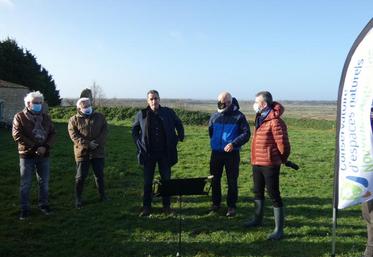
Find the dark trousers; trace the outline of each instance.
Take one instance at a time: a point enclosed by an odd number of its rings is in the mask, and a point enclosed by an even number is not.
[[[83,193],[84,182],[89,172],[89,167],[91,163],[97,188],[100,195],[102,198],[105,194],[104,187],[104,158],[95,158],[90,160],[84,161],[78,161],[76,164],[77,172],[75,177],[76,195],[77,199],[81,199],[82,191]]]
[[[278,207],[283,207],[282,199],[280,195],[279,184],[280,166],[259,166],[253,165],[253,172],[254,190],[255,200],[264,200],[264,191],[266,187],[268,193],[272,201],[273,207],[280,208]]]
[[[145,161],[144,168],[144,184],[143,207],[150,207],[152,200],[152,188],[156,164],[158,164],[159,172],[162,180],[169,180],[171,177],[171,169],[168,158],[166,153],[161,152],[157,152],[151,154],[149,158]],[[170,207],[170,197],[162,197],[163,207]]]
[[[367,237],[368,235],[367,242],[367,247],[373,248],[373,200],[372,200],[362,204],[362,215],[367,224]]]
[[[212,184],[212,200],[214,206],[220,206],[221,200],[221,179],[224,167],[225,167],[228,185],[227,202],[227,207],[235,208],[238,196],[238,187],[237,183],[239,172],[240,155],[239,151],[233,151],[229,153],[223,152],[216,152],[212,151],[211,155],[210,164],[210,174],[214,176]]]

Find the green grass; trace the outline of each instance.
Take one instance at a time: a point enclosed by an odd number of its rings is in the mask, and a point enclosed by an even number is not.
[[[73,200],[75,167],[72,145],[67,133],[67,124],[59,120],[56,124],[58,136],[51,159],[50,202],[54,212],[50,217],[43,216],[37,209],[37,187],[34,180],[31,194],[32,204],[32,215],[29,220],[22,222],[18,220],[18,197],[19,177],[18,156],[9,131],[0,129],[0,154],[1,158],[0,179],[0,256],[34,257],[97,256],[174,256],[177,250],[178,230],[178,218],[161,215],[161,200],[154,199],[154,215],[150,218],[139,218],[138,214],[142,203],[142,169],[137,165],[134,146],[130,134],[130,121],[118,122],[110,124],[105,175],[107,192],[112,201],[105,203],[99,202],[91,173],[86,183],[84,197],[86,204],[82,210],[73,209]],[[213,217],[207,215],[211,200],[208,196],[183,197],[183,211],[182,256],[197,256],[201,257],[224,256],[311,257],[330,256],[331,246],[332,196],[335,132],[326,124],[311,126],[294,121],[289,123],[289,133],[292,145],[292,154],[290,159],[302,166],[298,172],[282,167],[281,184],[282,194],[286,208],[286,238],[278,242],[266,241],[266,235],[273,230],[273,220],[270,200],[266,201],[264,227],[250,230],[245,229],[242,225],[253,213],[252,192],[252,178],[249,160],[249,144],[245,145],[241,154],[239,185],[238,213],[236,217],[227,219],[223,208],[219,216]],[[195,177],[208,175],[210,152],[206,126],[186,126],[186,140],[179,147],[179,163],[173,167],[173,177]],[[360,217],[360,210],[359,206],[340,211],[337,244],[337,256],[360,256],[365,247],[366,235],[364,222]],[[226,195],[226,182],[223,178],[223,194]],[[173,199],[174,208],[178,208],[177,199]]]

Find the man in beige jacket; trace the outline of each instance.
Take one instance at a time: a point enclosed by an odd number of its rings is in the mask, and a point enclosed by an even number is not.
[[[75,180],[75,189],[76,197],[75,204],[76,208],[82,208],[82,195],[84,183],[89,171],[89,166],[91,163],[93,170],[96,184],[101,200],[106,201],[107,199],[104,188],[104,164],[105,154],[104,147],[108,131],[105,117],[100,113],[93,111],[90,99],[88,98],[80,98],[77,103],[77,114],[76,114],[70,118],[68,126],[69,135],[74,144],[74,152],[77,170]]]

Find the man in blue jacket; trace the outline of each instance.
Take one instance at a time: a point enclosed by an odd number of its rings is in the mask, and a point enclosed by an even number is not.
[[[239,110],[239,106],[237,100],[231,96],[231,94],[227,92],[221,92],[218,97],[218,111],[212,115],[209,122],[209,129],[210,143],[212,151],[210,162],[210,173],[214,176],[212,186],[212,200],[213,204],[211,209],[211,213],[217,213],[220,208],[221,198],[221,179],[224,167],[226,171],[228,187],[227,202],[228,210],[226,214],[227,217],[233,217],[236,213],[236,203],[238,196],[238,189],[237,182],[239,173],[240,153],[240,147],[248,141],[250,137],[250,129],[247,121],[244,115]]]
[[[150,90],[147,94],[147,99],[148,107],[138,112],[132,127],[132,135],[137,147],[138,159],[139,164],[144,166],[144,184],[143,209],[139,216],[149,216],[151,212],[152,192],[152,186],[156,164],[158,164],[160,174],[163,181],[171,178],[171,167],[178,162],[177,149],[177,143],[184,140],[184,129],[181,121],[176,114],[171,108],[160,106],[160,102],[159,93],[155,90]],[[162,201],[164,213],[169,214],[173,211],[170,207],[170,197],[163,197]]]

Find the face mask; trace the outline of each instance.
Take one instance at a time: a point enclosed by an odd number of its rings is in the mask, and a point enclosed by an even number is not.
[[[224,110],[226,108],[226,104],[219,101],[217,104],[218,109],[220,110]]]
[[[261,110],[258,103],[254,103],[253,106],[253,110],[254,108],[255,113],[260,113],[261,111]]]
[[[41,111],[42,107],[42,104],[32,104],[31,109],[32,111],[37,112],[37,113]]]
[[[81,109],[82,113],[84,113],[86,115],[91,115],[92,113],[92,107],[90,106],[91,107],[83,108]]]

